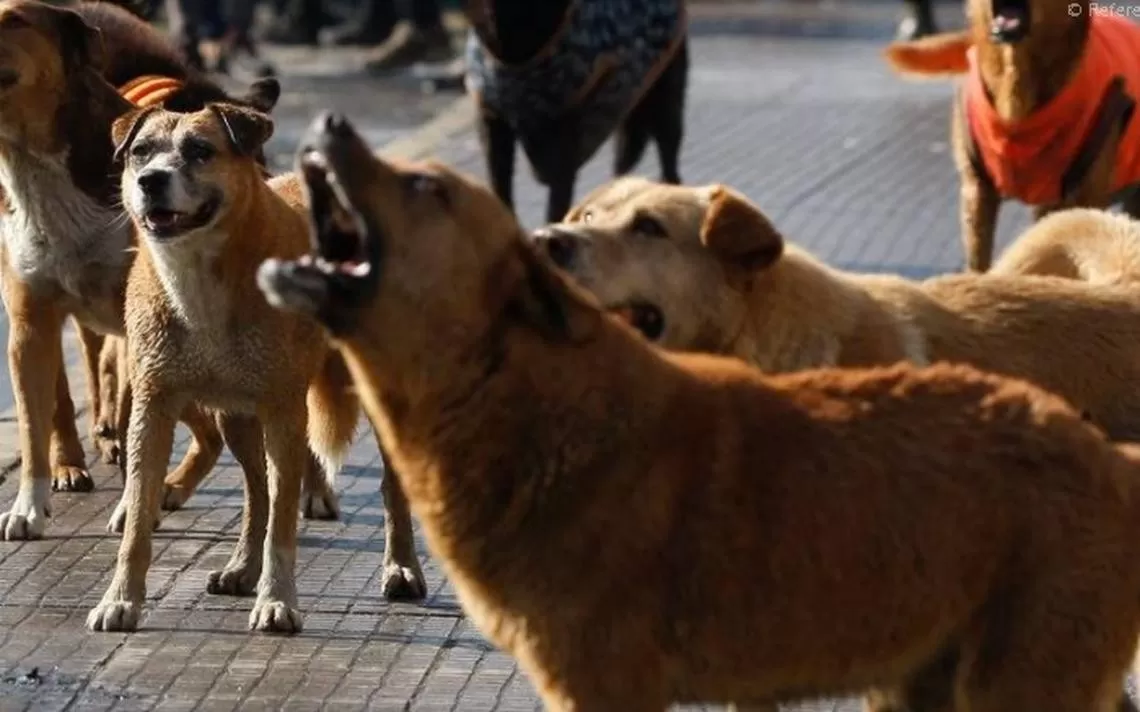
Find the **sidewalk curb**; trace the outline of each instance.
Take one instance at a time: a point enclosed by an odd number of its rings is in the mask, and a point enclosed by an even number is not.
[[[378,154],[386,157],[413,160],[427,158],[432,154],[447,140],[473,126],[475,119],[475,106],[470,96],[464,95],[441,110],[431,119],[419,129],[407,136],[390,142],[378,150]]]

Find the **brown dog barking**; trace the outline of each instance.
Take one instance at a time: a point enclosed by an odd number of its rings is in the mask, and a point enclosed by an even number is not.
[[[897,682],[955,646],[958,707],[976,712],[1113,710],[1140,628],[1138,460],[1114,446],[1063,401],[1031,386],[958,366],[815,372],[769,378],[733,359],[664,353],[609,316],[528,246],[511,212],[483,187],[438,165],[392,164],[376,158],[344,118],[323,116],[299,157],[311,196],[317,254],[295,261],[269,260],[259,270],[259,283],[271,302],[312,315],[330,330],[386,443],[433,552],[442,560],[466,610],[488,638],[516,656],[551,710],[664,710],[670,702],[731,702],[755,705]]]

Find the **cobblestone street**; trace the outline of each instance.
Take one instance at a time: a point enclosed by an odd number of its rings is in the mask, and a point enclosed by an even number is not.
[[[381,464],[369,431],[364,429],[339,478],[342,514],[338,522],[302,522],[297,583],[306,629],[293,639],[249,634],[245,628],[251,601],[206,594],[206,574],[226,562],[241,520],[241,476],[229,452],[185,509],[165,516],[156,535],[147,608],[137,634],[89,634],[83,620],[110,580],[120,539],[103,529],[122,488],[118,472],[95,464],[96,492],[54,495],[54,518],[43,541],[0,544],[0,710],[394,710],[533,710],[537,697],[508,656],[492,650],[464,618],[448,583],[420,543],[430,594],[425,604],[389,604],[379,594],[384,525],[379,493]],[[948,152],[949,83],[905,81],[891,74],[878,54],[892,33],[898,3],[713,5],[696,13],[691,44],[693,57],[681,173],[687,183],[727,182],[757,201],[786,236],[836,266],[922,276],[961,268],[957,215],[957,181]],[[397,140],[396,151],[434,155],[483,178],[482,157],[469,124],[470,109],[450,94],[423,96],[414,80],[385,87],[352,72],[352,57],[280,53],[284,91],[272,148],[277,169],[288,167],[297,138],[317,109],[343,109],[378,147]],[[8,475],[0,483],[0,506],[8,507],[16,492],[16,424],[6,372],[0,388],[0,461]],[[527,226],[537,226],[546,199],[520,158],[516,179],[517,206]],[[578,196],[609,177],[611,154],[607,145],[579,177]],[[1026,223],[1028,211],[1008,204],[1000,220],[1000,245]],[[71,381],[77,404],[83,402],[84,381],[72,352]],[[856,703],[827,701],[796,709],[856,711]],[[948,26],[961,13],[958,4],[940,8]],[[650,153],[638,172],[655,177],[657,161]],[[426,136],[417,132],[442,110]],[[184,453],[185,437],[179,437],[175,461]]]

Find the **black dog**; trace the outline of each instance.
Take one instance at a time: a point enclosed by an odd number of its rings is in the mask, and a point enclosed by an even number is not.
[[[480,136],[492,185],[501,200],[513,207],[512,187],[516,140],[522,145],[538,181],[549,188],[546,218],[550,223],[561,219],[571,207],[577,173],[612,133],[618,132],[613,172],[618,176],[634,169],[651,138],[656,141],[664,182],[681,183],[678,162],[683,133],[683,118],[688,66],[684,0],[467,0],[467,12],[472,28],[467,47],[467,85],[479,104]]]

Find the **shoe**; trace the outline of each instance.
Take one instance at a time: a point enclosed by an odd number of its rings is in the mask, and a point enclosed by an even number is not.
[[[417,63],[439,63],[451,60],[454,55],[450,35],[443,27],[422,30],[409,25],[401,24],[395,28],[390,39],[375,50],[365,64],[365,72],[374,76],[382,76],[403,70]]]

